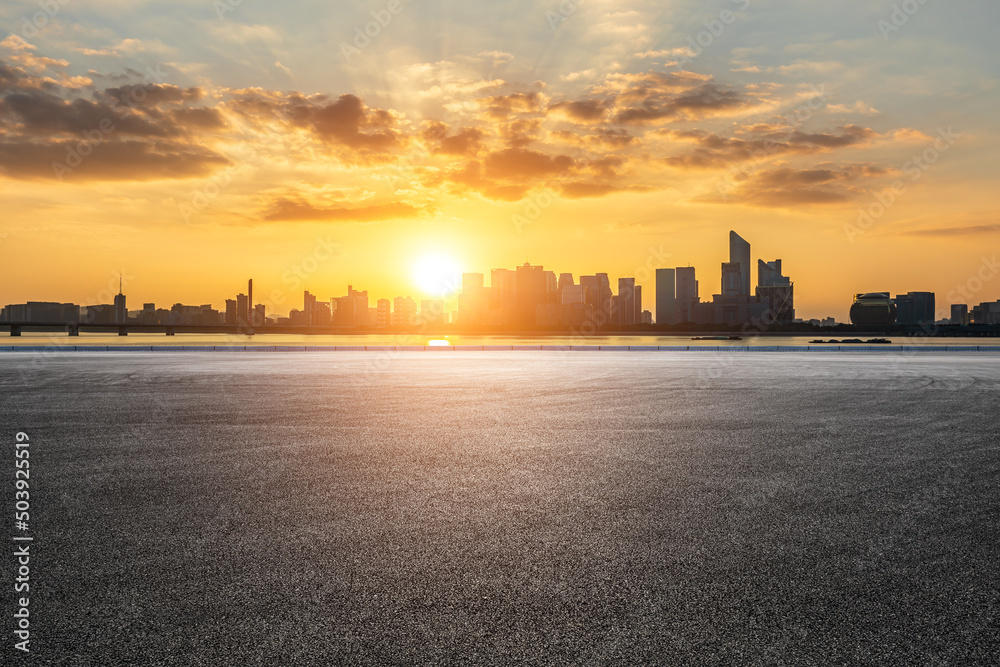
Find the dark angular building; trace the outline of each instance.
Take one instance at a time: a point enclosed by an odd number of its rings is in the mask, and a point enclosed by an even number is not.
[[[897,323],[911,325],[932,324],[936,321],[935,310],[935,294],[931,292],[910,292],[904,295],[896,295],[895,300],[897,308]]]

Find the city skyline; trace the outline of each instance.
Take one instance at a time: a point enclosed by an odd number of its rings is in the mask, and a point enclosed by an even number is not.
[[[617,278],[617,294],[607,272],[576,276],[527,262],[513,269],[495,268],[488,273],[466,272],[455,276],[457,266],[446,261],[422,263],[414,281],[430,294],[415,301],[412,296],[370,297],[368,290],[356,290],[349,282],[345,296],[321,298],[306,289],[302,292],[302,307],[283,311],[275,306],[291,298],[284,290],[258,290],[256,300],[253,279],[247,280],[247,290],[224,300],[224,309],[211,303],[194,306],[176,302],[168,309],[146,301],[141,309],[128,310],[122,273],[118,278],[118,291],[112,304],[85,304],[29,301],[23,304],[7,304],[0,312],[0,323],[66,323],[71,331],[78,331],[77,323],[107,325],[242,327],[249,331],[273,326],[378,329],[414,327],[502,330],[569,330],[585,334],[609,329],[640,330],[644,326],[723,326],[765,330],[780,326],[810,324],[827,327],[837,324],[836,318],[796,318],[794,280],[783,273],[783,259],[756,259],[757,281],[752,280],[753,248],[737,231],[729,230],[729,260],[720,264],[718,293],[702,292],[695,267],[640,267],[634,276]],[[935,292],[912,291],[892,297],[890,292],[856,292],[850,310],[850,322],[858,326],[888,327],[897,324],[922,327],[929,334],[937,323],[967,326],[1000,323],[1000,302],[946,303],[938,311]],[[656,280],[652,299],[644,302],[637,276]]]
[[[895,16],[891,4],[853,2],[809,8],[792,2],[649,3],[504,3],[472,11],[451,0],[428,7],[412,1],[386,6],[311,5],[291,11],[245,3],[116,6],[114,19],[98,7],[58,3],[57,13],[39,19],[37,2],[14,0],[0,9],[8,33],[0,34],[0,204],[6,214],[0,251],[5,267],[4,300],[59,299],[86,302],[125,264],[128,289],[150,301],[202,302],[238,274],[293,290],[282,277],[325,255],[305,281],[316,292],[331,293],[347,282],[365,283],[374,296],[410,293],[411,265],[441,256],[466,271],[531,262],[628,277],[655,252],[671,255],[661,266],[715,266],[725,256],[714,239],[733,227],[784,258],[797,283],[801,316],[848,318],[844,295],[878,290],[951,292],[966,286],[993,257],[989,244],[999,230],[991,188],[997,177],[993,112],[1000,100],[1000,65],[986,58],[1000,9],[991,3],[957,8],[926,2],[912,15]],[[1000,299],[1000,281],[985,279],[967,302]],[[652,281],[636,285],[651,294]]]

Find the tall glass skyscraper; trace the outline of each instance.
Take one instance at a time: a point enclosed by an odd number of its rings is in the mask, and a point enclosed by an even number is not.
[[[655,316],[657,324],[676,324],[676,310],[675,269],[663,268],[665,269],[656,269],[655,276],[656,284],[655,303]]]
[[[735,231],[730,231],[730,263],[734,263],[739,265],[740,278],[740,295],[748,297],[750,296],[751,249],[750,244],[738,235]]]

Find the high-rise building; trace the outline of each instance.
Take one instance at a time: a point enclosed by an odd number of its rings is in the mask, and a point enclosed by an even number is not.
[[[554,271],[544,271],[546,290],[546,294],[545,303],[557,303],[558,285],[558,280]]]
[[[993,325],[1000,324],[1000,300],[993,302],[983,302],[973,307],[971,317],[972,323],[978,325]]]
[[[75,304],[50,302],[28,302],[24,304],[9,304],[0,311],[0,322],[21,322],[54,323],[62,324],[67,323],[77,323],[81,321],[81,307]]]
[[[580,283],[586,290],[586,304],[590,309],[594,324],[598,326],[613,323],[611,318],[612,310],[611,300],[612,292],[609,278],[607,273],[598,273],[591,276],[581,276]]]
[[[699,301],[699,287],[694,267],[677,267],[675,271],[676,275],[676,323],[683,323],[695,322],[692,303]]]
[[[237,300],[233,299],[227,299],[225,303],[226,308],[225,313],[225,324],[229,326],[234,326],[238,324],[238,309]]]
[[[586,288],[582,285],[568,285],[561,288],[560,305],[582,304],[586,304]]]
[[[950,323],[954,325],[966,326],[970,324],[969,309],[967,304],[951,304],[951,318]]]
[[[248,295],[242,293],[237,295],[237,320],[236,324],[239,326],[246,326],[249,322],[249,304]]]
[[[619,278],[618,283],[618,295],[620,296],[619,305],[620,311],[615,319],[617,324],[629,326],[636,323],[636,287],[634,278]]]
[[[484,275],[480,273],[464,273],[462,277],[462,290],[458,298],[458,323],[465,327],[477,326],[482,325],[488,305],[487,292],[484,286]]]
[[[547,302],[549,279],[542,266],[534,266],[526,263],[516,269],[514,322],[517,326],[531,328],[535,326],[537,322],[536,313],[538,306]]]
[[[315,296],[304,290],[304,306],[303,311],[305,314],[305,324],[311,326],[315,324],[316,302],[317,300]]]
[[[726,262],[722,264],[722,276],[721,295],[724,297],[738,297],[742,296],[743,283],[742,268],[740,264],[735,262]]]
[[[391,322],[391,302],[387,299],[379,299],[377,302],[377,309],[375,325],[379,328],[384,328],[389,326]]]
[[[674,269],[664,268],[655,270],[655,309],[656,323],[671,325],[676,323],[676,274]]]
[[[781,259],[770,262],[758,260],[758,285],[756,289],[758,300],[765,304],[767,309],[765,319],[769,321],[784,323],[792,322],[795,318],[794,309],[793,284],[789,277],[782,275]]]
[[[493,269],[491,273],[491,283],[489,292],[490,308],[491,313],[489,319],[492,324],[508,326],[514,322],[514,316],[516,285],[516,272],[508,269]]]
[[[417,309],[415,301],[410,297],[396,297],[393,301],[393,309],[391,319],[393,327],[406,327],[416,325]]]
[[[115,324],[125,324],[128,320],[128,313],[126,305],[126,296],[122,293],[121,278],[120,276],[120,289],[118,294],[114,298]]]
[[[253,326],[263,326],[266,322],[266,308],[265,304],[256,304],[254,311],[253,322]]]
[[[751,266],[751,248],[750,244],[738,235],[735,231],[730,231],[730,263],[739,264],[740,285],[738,294],[749,298],[751,294],[751,278],[750,274]]]
[[[936,319],[935,310],[935,294],[931,292],[910,292],[904,295],[896,295],[895,300],[897,308],[897,323],[909,325],[929,325],[934,323]]]

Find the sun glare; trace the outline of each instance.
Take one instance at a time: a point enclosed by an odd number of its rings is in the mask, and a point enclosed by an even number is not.
[[[439,255],[422,257],[414,266],[413,279],[416,286],[425,294],[440,297],[458,292],[461,287],[461,265],[451,257]]]

